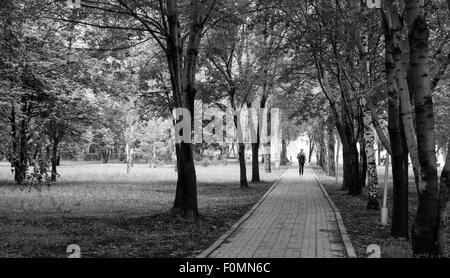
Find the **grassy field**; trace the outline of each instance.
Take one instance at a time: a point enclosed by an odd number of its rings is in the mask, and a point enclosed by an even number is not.
[[[388,195],[389,225],[386,227],[381,226],[380,219],[380,211],[370,211],[366,210],[367,200],[367,192],[364,188],[363,193],[360,197],[353,197],[348,195],[346,191],[341,190],[342,175],[340,177],[337,185],[335,177],[330,177],[326,175],[320,167],[312,163],[312,165],[319,179],[336,205],[339,209],[342,215],[345,225],[358,257],[366,257],[366,249],[369,244],[378,244],[381,248],[381,256],[387,258],[405,258],[412,257],[411,241],[404,239],[395,239],[390,236],[390,229],[392,209],[392,179],[391,172],[389,172]],[[412,170],[410,170],[409,183],[409,210],[410,214],[409,221],[410,231],[417,209],[417,195]],[[382,202],[382,198],[384,182],[384,166],[377,168],[380,188],[380,202]],[[449,252],[449,246],[447,246],[447,255]]]
[[[74,163],[63,161],[58,169],[60,176],[57,182],[40,190],[22,188],[14,184],[10,168],[6,162],[0,162],[0,257],[67,257],[66,248],[69,244],[79,244],[82,257],[189,257],[197,255],[211,244],[252,206],[280,176],[283,170],[275,170],[271,173],[265,173],[261,164],[261,172],[262,183],[250,184],[250,190],[239,190],[239,167],[237,163],[231,163],[227,165],[197,166],[198,192],[198,202],[201,218],[195,222],[173,217],[167,213],[170,209],[175,196],[176,174],[173,167],[151,168],[145,164],[135,164],[130,174],[126,174],[125,164]]]

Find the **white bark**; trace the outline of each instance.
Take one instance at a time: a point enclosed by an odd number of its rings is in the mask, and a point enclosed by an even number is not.
[[[361,98],[361,102],[363,109],[364,136],[365,149],[367,160],[368,187],[369,200],[367,207],[369,209],[379,209],[379,204],[378,191],[379,189],[377,172],[375,152],[374,143],[375,145],[375,134],[372,123],[372,118],[370,110],[367,107],[365,98]]]

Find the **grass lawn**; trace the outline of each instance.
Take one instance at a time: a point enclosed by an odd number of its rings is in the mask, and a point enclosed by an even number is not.
[[[116,163],[106,164],[62,161],[62,165],[58,169],[60,176],[52,186],[43,188],[39,191],[15,185],[8,163],[0,162],[0,257],[67,257],[66,248],[69,244],[79,244],[82,257],[190,257],[195,256],[208,247],[255,203],[278,178],[284,170],[274,170],[270,173],[265,173],[262,164],[260,170],[262,183],[250,184],[250,189],[242,191],[239,187],[239,165],[233,161],[227,165],[197,166],[198,194],[198,202],[201,218],[195,222],[173,217],[168,214],[174,200],[176,183],[176,173],[172,167],[152,168],[145,164],[136,164],[127,175],[125,165]],[[249,181],[251,168],[249,163],[247,167]]]
[[[395,239],[390,236],[390,228],[392,212],[392,175],[389,171],[388,194],[389,225],[386,228],[380,225],[380,211],[370,211],[366,210],[367,200],[367,191],[365,188],[362,195],[358,197],[353,197],[347,194],[347,191],[341,191],[342,176],[341,175],[337,186],[335,177],[330,177],[325,174],[321,168],[313,163],[311,163],[319,179],[325,188],[335,204],[339,208],[347,230],[358,257],[366,257],[366,249],[369,244],[378,244],[381,248],[381,256],[385,258],[405,258],[412,257],[412,250],[410,241],[403,239]],[[409,209],[410,213],[409,222],[409,231],[413,223],[417,208],[417,196],[412,169],[410,169],[409,184]],[[380,188],[380,204],[382,201],[384,181],[384,166],[377,168]],[[449,246],[447,246],[447,254],[449,254]],[[339,173],[342,174],[342,168]]]

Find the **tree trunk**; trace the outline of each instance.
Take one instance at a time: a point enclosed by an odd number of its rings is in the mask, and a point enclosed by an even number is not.
[[[358,113],[359,135],[358,133],[360,150],[360,170],[362,187],[364,188],[366,184],[367,175],[369,175],[368,180],[369,185],[368,192],[369,198],[367,206],[367,209],[378,209],[379,206],[378,201],[378,182],[377,180],[376,165],[369,165],[369,161],[371,162],[375,160],[374,145],[375,138],[370,126],[371,116],[367,108],[367,102],[364,96],[362,97],[358,106]],[[374,94],[371,92],[370,67],[370,63],[368,59],[368,36],[362,36],[361,33],[366,31],[363,24],[361,30],[357,29],[359,37],[358,41],[360,45],[361,52],[360,57],[361,62],[360,65],[363,81],[361,85],[361,89],[369,94]],[[372,155],[374,157],[368,157]],[[374,169],[370,167],[375,167]]]
[[[104,164],[107,164],[109,160],[109,150],[110,152],[109,148],[106,148],[102,150],[102,159]]]
[[[195,85],[195,81],[199,51],[204,25],[207,15],[205,11],[212,10],[206,8],[201,1],[196,1],[192,2],[192,12],[186,20],[188,21],[187,28],[189,28],[187,36],[182,38],[181,29],[180,14],[178,8],[178,1],[174,0],[166,0],[166,16],[167,20],[164,24],[167,28],[166,42],[167,48],[165,50],[172,88],[174,102],[174,106],[178,108],[186,108],[190,111],[192,122],[194,119],[194,101],[196,92]],[[197,186],[193,150],[192,144],[185,142],[177,142],[176,145],[178,179],[175,200],[172,212],[181,214],[186,217],[198,217],[197,192]]]
[[[51,153],[50,146],[48,145],[46,147],[45,156],[45,160],[47,163],[50,159],[51,161]]]
[[[235,91],[233,87],[228,93],[229,101],[234,113],[233,117],[234,125],[236,131],[238,144],[238,157],[240,169],[240,188],[248,188],[248,184],[246,172],[245,150],[245,146],[242,128],[240,122],[240,120],[236,114],[236,106],[234,96],[235,98]]]
[[[280,165],[287,165],[288,160],[289,161],[287,157],[287,144],[286,139],[282,138],[284,139],[281,140],[282,146],[280,161]]]
[[[408,183],[408,150],[400,116],[398,94],[392,92],[389,101],[389,113],[388,126],[392,152],[392,165],[393,187],[393,208],[392,215],[391,236],[395,238],[409,238],[408,224],[409,216],[409,203],[408,196],[409,192]]]
[[[429,35],[427,23],[425,17],[424,0],[406,0],[406,5],[409,43],[410,49],[410,68],[412,87],[414,90],[415,116],[417,132],[418,157],[420,164],[420,177],[424,187],[420,194],[418,208],[412,230],[412,243],[413,251],[415,256],[438,256],[438,238],[437,240],[439,221],[439,189],[435,151],[435,132],[432,95],[428,54],[429,50],[429,46],[428,41]]]
[[[393,203],[391,231],[391,235],[395,238],[401,237],[404,238],[409,238],[408,227],[408,218],[409,214],[408,207],[408,170],[407,166],[408,158],[404,150],[407,149],[406,142],[403,140],[404,136],[404,130],[401,123],[400,112],[400,103],[395,70],[396,67],[393,55],[394,47],[394,25],[397,31],[399,27],[398,16],[394,11],[391,0],[387,2],[388,16],[396,24],[390,25],[392,22],[383,17],[385,41],[385,61],[386,75],[388,94],[388,129],[392,154],[393,197]]]
[[[320,166],[320,147],[318,143],[316,143],[316,150],[315,154],[316,158],[316,165]]]
[[[53,140],[52,149],[52,156],[51,163],[52,167],[51,172],[51,181],[56,181],[57,175],[57,170],[58,152],[58,147],[59,141],[55,139]]]
[[[359,142],[360,149],[359,150],[359,171],[361,176],[360,180],[362,189],[363,187],[364,189],[366,185],[367,173],[367,164],[366,147],[363,134],[361,134],[358,140]]]
[[[319,132],[317,145],[318,153],[317,151],[318,157],[317,156],[318,161],[318,165],[322,167],[325,171],[327,171],[326,167],[326,163],[325,158],[326,160],[325,145],[325,137],[324,126],[322,125],[320,125],[318,132]]]
[[[409,179],[408,148],[404,132],[403,123],[400,115],[398,116],[400,123],[400,134],[401,146],[397,147],[402,147],[401,151],[396,151],[396,161],[392,160],[392,165],[393,179],[399,179],[394,181],[393,194],[393,211],[391,232],[391,236],[395,238],[409,238],[409,232],[408,228],[409,222]],[[397,166],[393,164],[397,162]]]
[[[252,182],[260,182],[259,165],[259,159],[258,161],[259,153],[259,149],[261,138],[261,125],[260,125],[262,117],[261,115],[262,111],[266,111],[264,109],[266,104],[266,100],[265,93],[264,93],[259,106],[259,111],[257,111],[256,135],[256,143],[252,143],[251,145],[252,151]],[[249,122],[253,123],[253,126],[250,128],[255,128],[254,120],[254,116],[253,118],[250,112],[249,113]],[[249,108],[251,107],[251,103],[247,103],[247,107]],[[235,94],[235,91],[232,93]]]
[[[251,137],[252,165],[252,177],[251,182],[260,182],[259,167],[259,160],[258,162],[260,139],[260,130],[259,119],[260,119],[258,107],[252,107],[250,102],[247,102],[248,114],[248,120],[249,126]],[[257,120],[255,124],[255,115],[252,113],[253,109],[256,109],[256,116]],[[264,109],[264,104],[260,104],[260,108]],[[253,142],[254,138],[256,134],[256,142]]]
[[[314,149],[314,141],[312,137],[312,136],[309,135],[309,147],[308,162],[311,163],[312,154]]]
[[[130,173],[131,169],[132,159],[132,149],[128,143],[126,145],[126,161],[127,173]]]
[[[328,137],[327,142],[328,143],[327,148],[328,149],[327,154],[328,154],[327,161],[327,174],[330,176],[334,176],[336,175],[335,154],[335,135],[333,131],[334,124],[330,118],[327,122],[327,133]]]
[[[363,97],[362,101],[363,117],[363,128],[364,148],[366,153],[367,161],[368,183],[368,197],[367,210],[378,210],[380,206],[379,202],[378,191],[379,190],[378,183],[377,167],[375,153],[375,134],[372,128],[371,119],[371,114],[365,103],[365,99]]]
[[[19,155],[18,170],[19,168],[18,183],[20,184],[25,180],[28,166],[28,162],[27,160],[28,156],[27,143],[27,127],[25,119],[21,119],[20,134]]]
[[[367,174],[367,159],[365,147],[366,147],[364,137],[364,130],[363,113],[363,109],[359,103],[358,106],[358,113],[357,120],[359,127],[360,133],[358,134],[359,154],[359,168],[361,187],[365,189]]]
[[[339,158],[340,148],[340,144],[338,136],[337,135],[335,139],[336,145],[336,152],[335,157],[336,165],[335,163],[336,167],[336,184],[337,184],[339,176]]]
[[[400,55],[395,55],[396,62],[396,70],[398,89],[400,100],[400,114],[402,118],[403,125],[406,142],[410,155],[414,173],[416,184],[418,191],[421,191],[420,179],[419,174],[420,170],[420,166],[418,158],[418,152],[416,138],[416,134],[412,114],[411,101],[409,96],[409,92],[408,85],[406,82],[406,73],[404,69],[403,61],[403,57]]]
[[[11,110],[11,119],[10,117],[11,125],[11,134],[12,150],[11,163],[14,170],[14,178],[17,183],[21,183],[20,178],[20,171],[18,155],[18,146],[17,142],[18,142],[17,134],[16,117],[14,103],[12,103]]]
[[[358,153],[357,148],[355,143],[350,144],[344,140],[340,140],[342,141],[343,155],[343,189],[348,189],[350,195],[356,196],[360,195],[362,191],[359,172]]]
[[[245,144],[243,143],[239,143],[239,149],[238,153],[239,157],[240,173],[240,186],[242,189],[247,188],[248,188],[248,185],[246,173],[246,169],[245,152]]]
[[[252,182],[260,182],[259,167],[259,143],[253,143],[251,144],[252,150]]]
[[[188,218],[199,216],[197,201],[197,190],[196,175],[192,145],[193,144],[182,142],[176,144],[177,163],[178,175],[175,200],[172,210],[172,213],[181,215]]]
[[[323,142],[321,142],[320,160],[320,164],[322,167],[326,172],[328,171],[327,166],[328,165],[326,159],[327,158],[326,151],[326,143],[324,139]]]
[[[399,95],[399,103],[400,115],[402,119],[406,141],[409,150],[415,178],[415,181],[418,192],[422,190],[419,176],[420,168],[418,156],[418,153],[415,130],[411,105],[410,93],[409,90],[407,76],[407,66],[404,57],[402,45],[403,45],[403,37],[402,33],[403,23],[401,18],[398,14],[396,8],[390,7],[392,11],[392,25],[390,30],[393,41],[391,45],[392,49],[391,51],[395,68],[394,70],[395,74],[397,90]]]
[[[372,123],[376,131],[379,140],[378,141],[378,149],[380,153],[382,149],[386,150],[390,155],[392,155],[392,151],[391,151],[389,139],[386,137],[380,125],[379,120],[376,109],[374,108],[374,104],[368,101],[367,105],[372,117]],[[381,162],[379,158],[379,165],[381,165]],[[377,157],[380,158],[380,156]]]
[[[382,145],[379,141],[377,144],[377,152],[378,154],[377,159],[378,157],[377,161],[377,165],[380,166],[381,166],[381,157]]]
[[[339,134],[341,140],[343,156],[343,177],[342,190],[348,190],[350,195],[357,196],[361,194],[362,190],[360,179],[359,166],[359,153],[358,153],[356,141],[353,137],[353,128],[349,121],[348,117],[343,117],[342,122],[342,126],[337,126]]]

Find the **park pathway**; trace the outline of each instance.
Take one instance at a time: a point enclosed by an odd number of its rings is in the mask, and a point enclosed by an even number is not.
[[[354,257],[354,251],[344,227],[340,214],[324,190],[318,182],[311,167],[305,165],[304,176],[299,176],[297,167],[291,168],[286,171],[281,178],[269,191],[248,213],[217,241],[209,248],[198,257],[223,258],[335,258]]]

